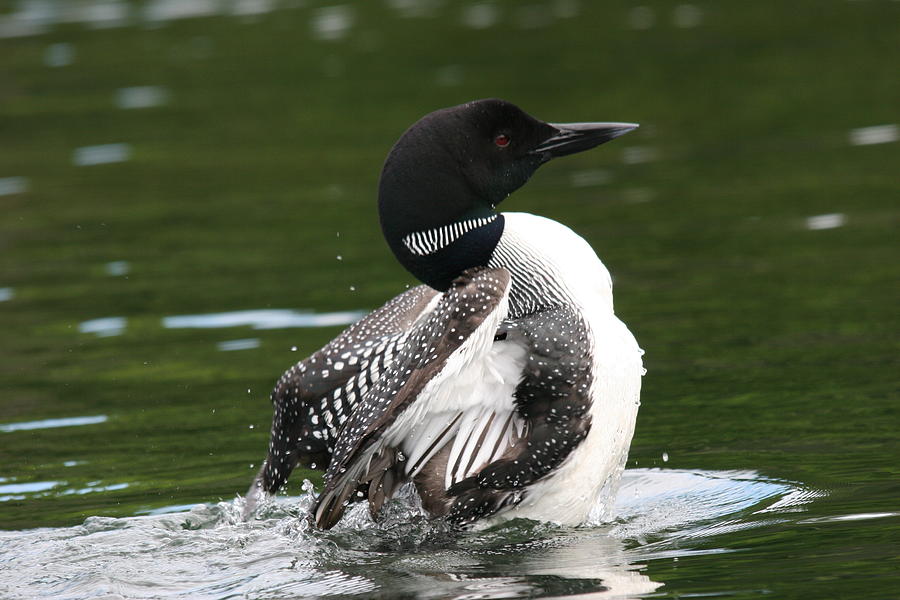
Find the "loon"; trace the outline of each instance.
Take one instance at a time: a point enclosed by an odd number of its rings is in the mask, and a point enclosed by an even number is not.
[[[552,159],[592,148],[637,128],[631,123],[545,123],[504,100],[486,99],[436,111],[420,119],[399,138],[386,159],[380,179],[378,207],[383,234],[398,261],[423,284],[407,290],[354,324],[328,344],[284,373],[272,393],[274,412],[268,454],[248,492],[244,515],[250,515],[261,498],[276,493],[298,464],[324,471],[324,487],[310,512],[317,526],[327,530],[339,521],[350,503],[367,500],[373,518],[403,484],[412,482],[427,513],[459,526],[486,526],[518,517],[567,525],[584,524],[603,491],[616,489],[626,460],[639,405],[643,352],[628,329],[614,314],[611,276],[587,242],[561,223],[528,213],[497,213],[497,205],[526,182],[539,166]]]

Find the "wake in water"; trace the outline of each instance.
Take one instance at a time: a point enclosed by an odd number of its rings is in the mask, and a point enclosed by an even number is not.
[[[597,591],[612,598],[650,593],[661,585],[644,576],[635,565],[653,558],[693,554],[698,543],[720,533],[769,524],[782,512],[799,511],[818,494],[793,483],[769,480],[753,472],[702,472],[634,469],[625,472],[610,522],[572,529],[518,520],[482,532],[459,532],[424,517],[411,493],[388,505],[377,525],[371,520],[363,502],[353,508],[334,530],[323,532],[311,526],[305,516],[314,499],[308,484],[299,497],[282,498],[259,507],[252,521],[242,520],[243,499],[193,507],[189,510],[125,518],[92,517],[76,527],[0,532],[0,597],[9,598],[252,598],[329,596],[455,598],[491,598],[563,596]]]

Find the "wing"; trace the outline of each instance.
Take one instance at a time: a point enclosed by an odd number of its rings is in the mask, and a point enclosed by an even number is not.
[[[475,473],[460,480],[455,477],[445,493],[447,519],[460,524],[467,524],[490,515],[507,506],[520,502],[527,493],[527,486],[551,474],[585,438],[591,426],[592,348],[588,327],[579,314],[567,307],[558,307],[505,323],[500,335],[506,335],[507,341],[523,345],[527,351],[522,380],[515,389],[515,414],[524,420],[524,431],[520,438],[512,440],[503,456],[488,462]]]
[[[453,387],[447,384],[471,365],[479,363],[490,350],[498,327],[507,314],[510,274],[504,269],[473,269],[457,279],[424,321],[412,330],[390,365],[352,413],[341,432],[325,477],[325,487],[314,508],[315,520],[319,527],[330,528],[339,520],[355,492],[361,487],[368,487],[371,510],[375,512],[400,482],[412,477],[453,439],[462,421],[462,411],[438,400],[442,390]],[[418,454],[408,450],[410,438],[417,440],[413,445]],[[428,418],[436,412],[439,418]]]
[[[248,492],[244,515],[251,514],[261,494],[273,494],[283,485],[297,464],[324,470],[330,462],[338,431],[380,374],[390,366],[393,357],[414,325],[427,314],[439,293],[426,285],[415,287],[396,297],[348,328],[323,348],[286,371],[278,381],[271,395],[274,410],[268,454]]]

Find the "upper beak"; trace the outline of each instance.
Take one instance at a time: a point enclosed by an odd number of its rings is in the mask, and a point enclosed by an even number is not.
[[[550,123],[549,125],[558,131],[531,151],[531,154],[539,155],[544,163],[550,159],[575,153],[590,149],[636,129],[640,125],[632,123],[566,123],[562,124]]]

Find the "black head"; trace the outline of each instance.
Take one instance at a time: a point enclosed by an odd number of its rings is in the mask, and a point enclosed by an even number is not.
[[[379,190],[379,210],[383,232],[398,260],[418,279],[439,290],[446,290],[454,278],[467,268],[486,265],[503,231],[503,217],[493,212],[496,205],[525,183],[540,165],[554,157],[588,149],[633,129],[637,125],[613,123],[548,124],[532,117],[513,104],[502,100],[490,99],[476,101],[430,113],[409,128],[397,142],[387,157],[382,173]]]

